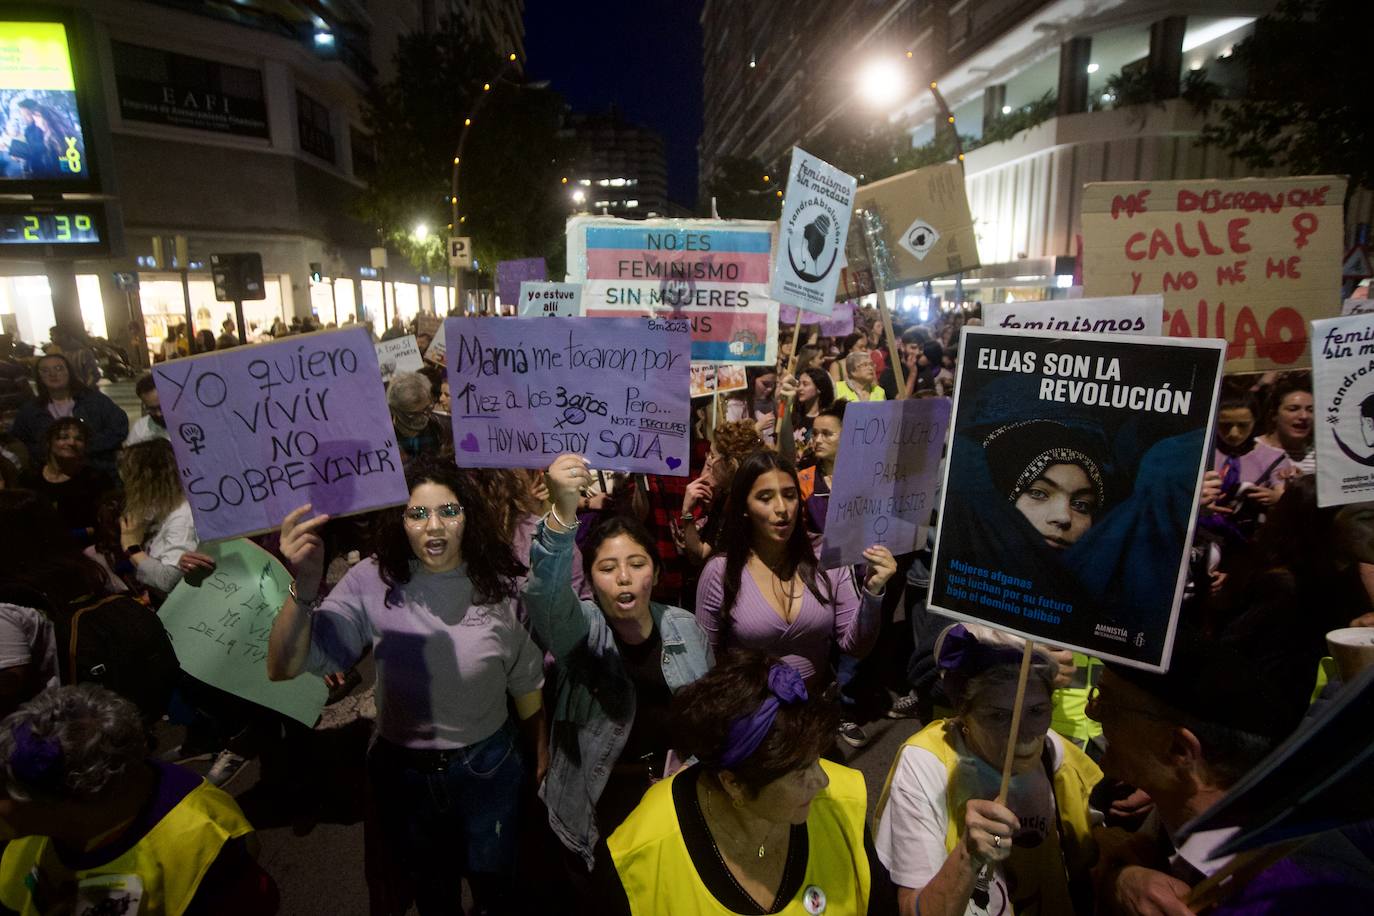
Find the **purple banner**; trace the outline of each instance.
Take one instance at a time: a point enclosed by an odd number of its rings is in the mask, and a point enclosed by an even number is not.
[[[444,322],[456,458],[460,467],[546,468],[559,453],[582,453],[598,469],[685,476],[689,451],[689,415],[690,323],[687,319],[615,318],[550,318],[537,321],[508,321],[450,317]]]
[[[820,335],[827,337],[843,337],[854,332],[855,303],[851,302],[834,303],[832,314],[828,317],[817,313],[804,310],[800,312],[803,325],[820,325]],[[780,303],[779,312],[779,326],[784,327],[795,325],[799,310],[792,306]]]
[[[216,540],[275,529],[289,512],[308,501],[317,513],[340,515],[404,503],[408,495],[380,376],[375,347],[362,327],[291,337],[277,342],[231,349],[156,365],[153,374],[198,534],[202,540]]]
[[[525,259],[497,262],[496,278],[497,292],[503,306],[515,307],[518,303],[521,282],[543,281],[547,280],[547,268],[544,258],[529,258]]]
[[[941,454],[948,431],[952,406],[948,398],[851,403],[846,409],[827,511],[821,550],[822,567],[831,568],[863,562],[863,550],[881,543],[898,556],[922,546],[935,504]]]

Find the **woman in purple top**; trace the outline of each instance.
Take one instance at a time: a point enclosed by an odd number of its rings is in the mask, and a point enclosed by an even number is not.
[[[790,462],[771,451],[757,451],[744,460],[734,478],[721,529],[720,550],[705,564],[698,588],[697,616],[714,652],[737,647],[756,649],[780,656],[806,679],[809,690],[828,684],[828,659],[833,642],[841,652],[859,657],[866,655],[878,633],[882,590],[897,568],[891,551],[878,545],[863,552],[869,566],[862,596],[858,593],[852,569],[819,570],[811,539],[799,521],[801,505],[797,474]]]
[[[309,504],[290,513],[282,524],[281,551],[295,571],[295,580],[270,635],[267,664],[270,679],[291,679],[307,670],[320,675],[350,668],[370,644],[377,667],[377,736],[368,755],[369,790],[382,841],[368,846],[385,861],[369,862],[369,878],[386,876],[373,890],[393,912],[406,912],[410,902],[403,887],[411,886],[420,916],[462,912],[462,878],[467,877],[479,910],[493,915],[517,912],[514,885],[521,786],[526,768],[507,703],[510,697],[527,738],[537,751],[539,777],[547,765],[547,735],[542,708],[542,656],[515,615],[516,577],[525,572],[499,528],[476,472],[418,458],[405,468],[410,492],[406,507],[386,513],[378,527],[377,554],[353,567],[322,602],[318,596],[324,549],[318,531],[329,516],[309,518]]]

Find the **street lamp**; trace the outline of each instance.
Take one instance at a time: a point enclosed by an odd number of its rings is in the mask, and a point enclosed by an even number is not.
[[[858,84],[859,92],[868,103],[876,107],[885,107],[894,104],[906,89],[907,77],[902,67],[895,60],[881,59],[870,63],[859,73]]]
[[[574,204],[583,205],[586,199],[586,195],[584,191],[580,189],[577,189],[572,192],[571,197]]]
[[[427,239],[429,232],[428,226],[424,223],[420,223],[415,226],[413,232],[414,238],[419,242],[423,242]]]

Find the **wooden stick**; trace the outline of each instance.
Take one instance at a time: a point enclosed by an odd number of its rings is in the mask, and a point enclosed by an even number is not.
[[[786,374],[793,375],[798,359],[798,346],[802,323],[802,311],[799,307],[797,310],[797,319],[792,340],[788,365]]]
[[[897,393],[896,399],[907,399],[906,383],[903,374],[903,369],[890,315],[886,305],[886,292],[881,276],[881,271],[875,261],[867,233],[863,229],[861,220],[860,233],[877,297],[879,310],[887,341],[889,357],[893,371]]]
[[[1015,750],[1022,717],[1022,710],[1034,645],[1033,641],[1026,641],[1021,661],[1008,742],[1004,758],[999,791],[996,800],[998,804],[1005,805],[1015,757]]]

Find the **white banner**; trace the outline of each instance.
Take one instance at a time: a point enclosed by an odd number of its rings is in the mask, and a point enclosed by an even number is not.
[[[771,287],[772,297],[782,303],[828,316],[832,313],[854,201],[856,179],[795,146],[792,155]]]
[[[402,337],[380,341],[375,344],[380,372],[384,382],[388,382],[396,372],[417,372],[423,367],[423,361],[415,335],[407,335]]]
[[[1023,330],[1162,336],[1163,297],[1160,293],[1148,295],[989,303],[984,305],[984,326],[1007,331]]]
[[[525,281],[520,284],[518,313],[519,317],[581,317],[581,285],[577,283],[566,283]]]
[[[1314,388],[1316,465],[1319,507],[1374,500],[1374,314],[1355,314],[1345,317],[1313,321],[1311,337]]]

